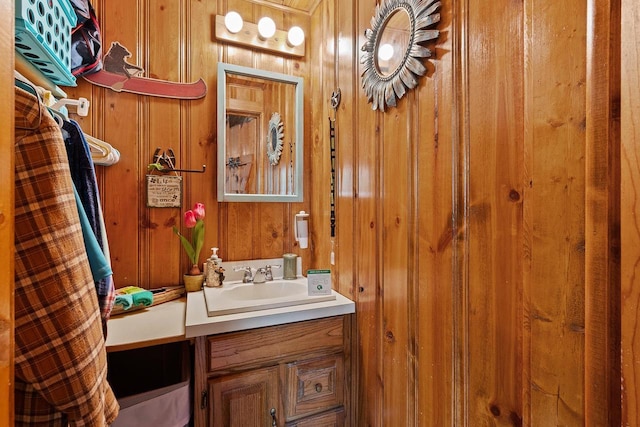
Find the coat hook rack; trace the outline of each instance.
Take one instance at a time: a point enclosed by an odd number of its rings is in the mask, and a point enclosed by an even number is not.
[[[88,114],[90,103],[86,98],[81,97],[77,100],[73,99],[69,99],[65,98],[58,101],[53,105],[53,109],[57,110],[68,105],[72,105],[76,107],[77,114],[81,116],[86,117]]]
[[[206,165],[203,164],[201,170],[193,169],[181,169],[175,168],[176,157],[172,147],[162,152],[161,148],[156,148],[153,155],[153,163],[147,167],[151,170],[156,170],[162,173],[178,172],[191,173],[204,173],[206,169]]]

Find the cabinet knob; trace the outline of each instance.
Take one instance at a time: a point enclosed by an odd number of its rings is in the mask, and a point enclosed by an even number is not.
[[[276,427],[277,426],[276,415],[276,410],[275,408],[271,408],[270,410],[270,414],[272,418],[272,427]]]
[[[321,383],[316,383],[315,385],[315,389],[318,393],[322,391],[323,387]]]

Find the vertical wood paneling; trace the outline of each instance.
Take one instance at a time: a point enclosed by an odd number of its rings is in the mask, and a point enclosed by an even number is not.
[[[468,219],[468,195],[469,131],[468,127],[469,79],[469,68],[470,58],[468,30],[469,26],[469,0],[455,3],[452,7],[451,34],[452,78],[451,129],[452,157],[451,162],[452,172],[450,177],[452,190],[451,226],[452,230],[451,242],[452,250],[451,277],[451,290],[452,370],[451,383],[452,389],[451,408],[452,412],[451,425],[468,426],[468,410],[469,358],[467,330],[468,324],[468,298],[469,291],[467,223]]]
[[[421,81],[419,88],[420,104],[413,107],[417,112],[417,158],[412,167],[417,169],[416,207],[417,211],[417,252],[413,261],[416,267],[414,280],[417,284],[417,327],[415,340],[417,347],[417,404],[418,418],[415,426],[438,426],[452,424],[452,387],[453,363],[452,340],[453,328],[443,326],[452,324],[452,242],[453,236],[452,217],[452,127],[446,124],[452,123],[453,92],[445,89],[452,87],[453,58],[451,37],[447,37],[435,48],[436,58],[429,62],[434,70],[428,79]],[[451,5],[445,5],[441,12],[441,28],[450,28],[453,14]]]
[[[355,6],[352,1],[347,7],[343,6],[336,8],[336,34],[333,40],[333,48],[337,56],[336,80],[333,85],[327,88],[327,92],[340,89],[341,95],[341,102],[338,109],[335,113],[336,143],[336,235],[334,248],[328,247],[328,251],[334,250],[336,264],[333,268],[337,282],[337,290],[355,300],[357,292],[354,281],[355,268],[354,263],[354,241],[355,167],[355,144],[353,144],[353,136],[358,128],[357,117],[354,106],[360,93],[356,61],[355,60],[360,47],[356,45],[355,26]]]
[[[3,284],[0,288],[0,425],[12,426],[14,422],[13,408],[14,404],[13,392],[14,382],[14,306],[13,302],[14,288],[14,146],[14,93],[13,89],[14,47],[14,2],[1,2],[0,7],[0,55],[5,59],[0,67],[0,82],[7,90],[3,90],[5,100],[0,106],[0,121],[3,125],[0,131],[0,180],[3,184],[0,193],[0,251],[3,255],[0,260],[0,280]]]
[[[180,44],[181,52],[181,75],[184,81],[195,81],[202,77],[207,84],[207,96],[201,100],[180,102],[181,108],[181,146],[187,147],[186,155],[183,159],[183,165],[191,169],[199,169],[203,164],[207,166],[204,174],[186,174],[183,179],[187,180],[191,205],[184,206],[188,209],[196,202],[204,202],[206,209],[206,236],[201,256],[203,260],[211,255],[210,247],[220,247],[219,255],[224,259],[228,258],[228,247],[222,246],[221,230],[219,219],[220,211],[217,199],[217,154],[216,127],[217,101],[216,97],[218,50],[212,36],[212,17],[217,11],[216,2],[205,2],[190,0],[182,12],[182,22],[186,36],[186,42]],[[171,233],[172,242],[168,242],[176,249],[182,250],[177,247],[173,233]]]
[[[469,305],[465,308],[469,313],[467,334],[469,360],[467,385],[470,391],[467,422],[503,425],[518,425],[522,418],[520,392],[522,385],[518,372],[521,354],[520,343],[522,316],[520,297],[522,282],[522,196],[523,192],[522,165],[522,104],[514,101],[522,99],[522,4],[506,1],[470,3],[468,35],[469,59],[468,102],[468,148],[468,221],[466,225],[469,264],[468,277]]]
[[[407,425],[409,409],[413,407],[414,401],[413,391],[409,386],[409,379],[412,375],[408,365],[411,355],[408,350],[408,316],[410,303],[408,278],[409,269],[407,264],[409,260],[408,245],[413,236],[409,236],[409,224],[411,220],[411,183],[409,174],[411,170],[411,135],[409,127],[412,122],[407,104],[415,97],[415,93],[402,102],[398,103],[398,107],[390,110],[381,117],[383,132],[380,145],[380,185],[379,189],[381,201],[379,212],[382,222],[382,233],[380,239],[382,293],[384,297],[381,314],[383,322],[383,352],[382,356],[384,385],[383,397],[386,409],[383,413],[383,424],[388,425],[392,424]],[[403,377],[402,381],[392,380]]]
[[[140,96],[124,93],[117,93],[107,89],[92,88],[88,83],[81,81],[78,86],[92,91],[92,113],[100,116],[95,136],[113,144],[121,153],[119,164],[97,171],[104,174],[104,186],[100,190],[115,282],[116,286],[139,285],[148,286],[148,283],[142,283],[141,279],[147,272],[139,268],[147,259],[146,234],[141,232],[140,224],[145,218],[143,207],[146,194],[142,181],[145,171],[140,171],[140,155],[145,137]],[[126,8],[107,7],[104,3],[98,2],[97,12],[99,16],[105,53],[113,41],[118,41],[129,49],[132,54],[128,61],[135,64],[144,64],[144,60],[140,57],[139,47],[144,46],[138,27],[139,17],[142,7],[139,2],[129,3]]]
[[[332,88],[335,84],[334,78],[336,65],[334,55],[332,55],[335,30],[335,10],[333,2],[323,2],[312,17],[312,26],[314,30],[309,40],[310,54],[315,66],[311,67],[309,86],[311,90],[311,95],[316,101],[316,105],[311,108],[308,125],[312,126],[312,135],[306,147],[311,148],[311,161],[313,173],[310,177],[313,194],[310,200],[310,208],[313,222],[312,233],[312,257],[317,264],[326,268],[330,268],[330,173],[331,169],[329,152],[330,146],[328,117],[334,117],[330,112],[329,99]]]
[[[529,264],[525,276],[525,309],[529,316],[529,360],[523,369],[529,376],[527,385],[531,410],[530,419],[524,421],[533,424],[575,425],[584,424],[584,269],[585,115],[585,51],[586,5],[581,2],[548,4],[544,2],[526,1],[525,76],[527,88],[525,92],[525,153],[525,164],[529,182],[524,194],[525,220],[528,224]]]
[[[620,275],[620,144],[620,50],[620,1],[614,0],[603,2],[588,2],[586,92],[587,104],[586,127],[586,181],[585,226],[586,230],[585,257],[585,426],[620,425]]]
[[[638,71],[640,67],[640,4],[634,0],[622,0],[621,39],[622,50],[621,63],[621,203],[621,240],[622,254],[621,267],[622,353],[622,426],[640,425],[640,371],[638,367],[640,360],[640,335],[638,331],[640,307],[640,275],[638,269],[640,262],[640,224],[637,216],[638,202],[640,198],[640,75]]]
[[[358,328],[358,355],[360,367],[359,387],[360,392],[358,409],[360,425],[382,426],[385,407],[382,398],[384,380],[382,369],[383,327],[382,308],[381,265],[384,261],[380,253],[382,220],[378,209],[380,180],[379,176],[381,144],[384,143],[379,132],[380,115],[373,112],[359,88],[354,105],[357,116],[356,121],[359,127],[354,129],[353,142],[355,146],[354,159],[356,196],[354,233],[357,275],[355,284],[358,290],[356,305]],[[364,29],[368,28],[375,2],[370,0],[357,2],[356,17],[357,25],[355,29],[358,64],[358,77],[363,72],[359,60],[361,53],[359,49],[364,42]]]
[[[148,254],[140,281],[148,286],[165,286],[180,282],[180,274],[190,270],[190,263],[177,243],[177,238],[172,231],[172,226],[176,225],[183,234],[190,235],[184,227],[180,208],[146,208],[146,200],[142,200],[142,212],[146,219],[141,225],[141,234],[145,236],[143,245],[148,248],[144,253]],[[180,48],[180,41],[185,39],[183,20],[183,2],[162,2],[151,2],[146,6],[144,15],[145,43],[146,48],[143,55],[147,64],[147,75],[154,78],[180,82],[185,61]],[[141,143],[140,160],[140,170],[144,171],[147,165],[153,161],[152,156],[156,148],[163,150],[173,149],[176,155],[176,168],[188,169],[200,167],[196,160],[196,165],[190,164],[189,159],[199,159],[198,155],[191,155],[195,150],[188,144],[181,144],[181,114],[180,101],[169,99],[156,99],[151,102],[147,102],[142,126],[146,129],[145,138]],[[194,203],[202,201],[192,192],[191,183],[196,174],[182,174],[183,196],[183,211],[191,208]],[[180,267],[172,274],[168,274],[166,267],[176,262],[176,251],[182,255]],[[165,247],[173,250],[156,250]],[[146,188],[142,195],[146,196]],[[163,31],[156,30],[163,27]],[[147,183],[143,179],[143,186]]]
[[[358,50],[354,28],[355,24],[356,5],[352,2],[335,9],[336,23],[335,36],[332,41],[336,57],[336,71],[334,85],[327,90],[332,92],[339,89],[341,94],[341,101],[338,109],[334,112],[336,132],[335,145],[336,150],[335,169],[335,195],[336,225],[334,242],[326,250],[334,252],[335,265],[331,265],[335,280],[335,288],[356,302],[358,294],[358,287],[356,282],[355,249],[354,229],[356,218],[355,211],[356,195],[355,182],[356,177],[355,162],[356,144],[354,144],[352,136],[359,127],[355,107],[359,91],[356,57]],[[359,388],[360,368],[357,340],[357,323],[354,315],[351,322],[351,333],[345,335],[350,337],[350,366],[351,394],[348,398],[347,402],[351,409],[347,425],[357,426],[361,416],[356,411],[362,396]]]
[[[593,337],[607,335],[608,343],[585,349],[586,247],[586,167],[586,98],[587,6],[579,2],[552,6],[538,2],[480,4],[457,2],[453,21],[441,21],[443,56],[438,63],[446,70],[447,53],[451,52],[453,81],[441,75],[431,76],[447,101],[435,108],[426,97],[411,95],[381,117],[366,111],[370,107],[359,99],[354,164],[357,171],[357,202],[354,207],[358,298],[358,357],[361,363],[359,422],[363,425],[382,425],[391,421],[413,425],[414,407],[396,397],[404,389],[406,401],[412,401],[415,387],[420,399],[414,414],[424,425],[523,424],[578,424],[586,421],[584,371],[599,367],[587,365],[598,352],[606,355],[610,376],[615,377],[615,329],[593,322],[588,326]],[[395,114],[411,124],[411,111],[436,111],[437,147],[442,148],[442,128],[450,129],[449,173],[437,169],[439,151],[425,152],[411,144],[411,133],[398,132]],[[453,260],[439,271],[452,282],[438,293],[436,271],[432,280],[422,279],[422,267],[431,265],[422,258],[422,249],[431,248],[422,230],[429,230],[444,260],[449,239],[454,238]],[[394,257],[398,247],[391,234],[395,210],[407,208],[407,222],[418,221],[419,245],[413,250],[411,225],[397,233],[405,238],[404,255],[421,259],[406,262],[402,256]],[[413,219],[411,206],[424,206],[423,196],[442,191],[447,187],[453,191],[449,230],[434,219],[447,203],[416,209]],[[436,349],[423,350],[433,342],[449,343],[454,350],[448,375],[435,368]],[[367,28],[373,4],[358,1],[355,35]],[[606,229],[610,239],[615,237],[615,209],[611,203],[608,218],[593,216],[591,224]],[[368,267],[376,268],[381,292],[377,301],[360,285],[373,274]],[[402,155],[418,152],[419,164],[390,158],[389,149],[401,139]],[[397,342],[389,344],[402,312],[419,317],[414,337],[413,323],[408,318]],[[397,277],[411,278],[418,273],[417,290],[398,288]],[[602,416],[610,417],[616,402],[604,402],[596,396]],[[454,285],[445,310],[438,311],[434,302]],[[457,332],[454,343],[446,334],[436,335],[432,329],[440,327]],[[440,385],[448,399],[429,393],[429,383]],[[417,356],[416,375],[402,362]],[[424,409],[423,401],[455,411]],[[608,40],[609,28],[597,28],[597,36]],[[386,191],[392,175],[399,195]],[[616,286],[613,270],[606,274],[607,286]],[[615,87],[615,64],[606,64],[612,80]],[[420,136],[429,134],[431,127],[420,123]],[[609,298],[598,294],[593,299],[604,305]],[[406,169],[415,170],[416,181],[407,177]],[[374,157],[364,158],[373,151],[370,140],[376,141]],[[607,192],[615,198],[615,185],[609,185]],[[418,354],[413,353],[412,340],[417,340]],[[365,187],[372,202],[362,199]],[[383,231],[372,231],[382,220]],[[609,268],[616,269],[612,258]]]

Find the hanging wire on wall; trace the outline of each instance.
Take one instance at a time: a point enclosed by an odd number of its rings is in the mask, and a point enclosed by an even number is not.
[[[329,118],[330,138],[330,151],[331,169],[330,192],[330,202],[331,206],[330,215],[331,237],[335,237],[336,220],[335,211],[335,192],[336,188],[335,169],[336,152],[335,137],[335,124],[338,106],[339,106],[341,98],[341,92],[338,87],[332,94],[331,99],[331,106],[334,111],[334,119]]]

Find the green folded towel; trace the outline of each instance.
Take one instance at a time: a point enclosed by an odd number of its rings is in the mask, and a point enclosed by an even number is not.
[[[153,302],[153,295],[150,291],[146,290],[143,291],[139,292],[138,292],[131,294],[131,295],[133,299],[133,304],[137,306],[138,305],[151,306]]]
[[[131,294],[117,294],[114,301],[114,305],[121,305],[124,310],[128,310],[133,304],[133,299]]]
[[[153,303],[153,293],[149,291],[139,287],[133,286],[126,286],[128,287],[121,288],[117,290],[116,300],[116,304],[119,296],[124,297],[123,300],[129,301],[130,299],[131,303],[128,308],[123,306],[125,310],[132,306],[136,306],[140,305],[147,306],[151,306]]]

